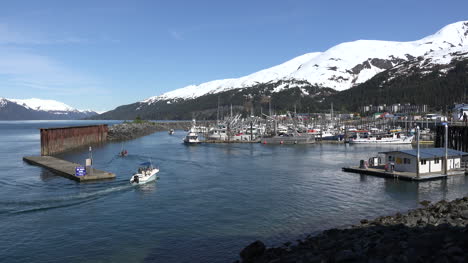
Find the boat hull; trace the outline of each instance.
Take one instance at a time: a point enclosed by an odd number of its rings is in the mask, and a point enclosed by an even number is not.
[[[156,169],[152,172],[151,173],[150,175],[136,174],[131,177],[130,182],[132,184],[144,184],[149,182],[154,181],[158,178],[157,173],[160,171]],[[135,176],[139,177],[138,178],[138,183],[135,179]]]
[[[315,136],[306,135],[304,136],[298,136],[294,137],[284,136],[278,136],[267,138],[262,138],[261,141],[262,144],[311,144],[315,143]]]
[[[350,140],[349,143],[352,144],[410,144],[412,143],[412,139],[404,140],[367,140],[363,139],[361,140]]]

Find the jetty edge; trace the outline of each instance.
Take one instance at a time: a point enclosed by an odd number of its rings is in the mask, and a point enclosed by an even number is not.
[[[468,196],[450,201],[443,200],[433,204],[428,201],[419,202],[423,207],[411,210],[404,214],[398,213],[392,216],[382,216],[372,220],[362,219],[360,224],[341,229],[337,228],[326,230],[315,236],[308,236],[303,240],[299,240],[294,244],[287,242],[281,247],[266,248],[265,244],[258,240],[245,247],[240,253],[241,260],[235,261],[246,263],[288,262],[468,262]]]

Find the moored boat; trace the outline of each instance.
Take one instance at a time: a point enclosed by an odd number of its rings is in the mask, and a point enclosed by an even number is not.
[[[187,135],[184,137],[183,142],[186,144],[199,144],[200,142],[199,137],[198,139],[198,134],[196,133],[191,129],[190,129]]]
[[[387,134],[380,134],[370,135],[370,134],[365,137],[359,137],[359,135],[355,138],[351,138],[349,141],[350,144],[411,144],[413,140],[414,136],[413,135],[409,136],[404,135],[400,133],[391,133]]]

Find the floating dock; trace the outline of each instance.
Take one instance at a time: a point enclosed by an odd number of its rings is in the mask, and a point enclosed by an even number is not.
[[[436,173],[423,174],[417,177],[415,173],[407,172],[396,172],[398,171],[388,172],[383,169],[377,167],[375,168],[368,167],[370,168],[348,167],[343,167],[342,170],[346,172],[349,172],[369,175],[378,176],[376,177],[392,178],[410,181],[425,181],[442,179],[446,179],[448,176],[444,174]],[[450,176],[457,175],[465,175],[465,170],[459,170],[461,171],[455,170],[457,171],[451,171],[447,174]]]
[[[23,160],[31,164],[40,166],[50,170],[54,172],[58,175],[80,182],[90,181],[94,180],[111,179],[115,178],[115,174],[92,168],[87,171],[87,175],[81,176],[75,176],[75,168],[84,166],[79,164],[78,164],[67,161],[50,156],[28,156],[23,158]]]

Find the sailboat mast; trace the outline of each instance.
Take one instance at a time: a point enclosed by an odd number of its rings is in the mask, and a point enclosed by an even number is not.
[[[218,99],[217,112],[217,126],[219,123],[219,112],[220,102],[220,98],[218,95]]]

